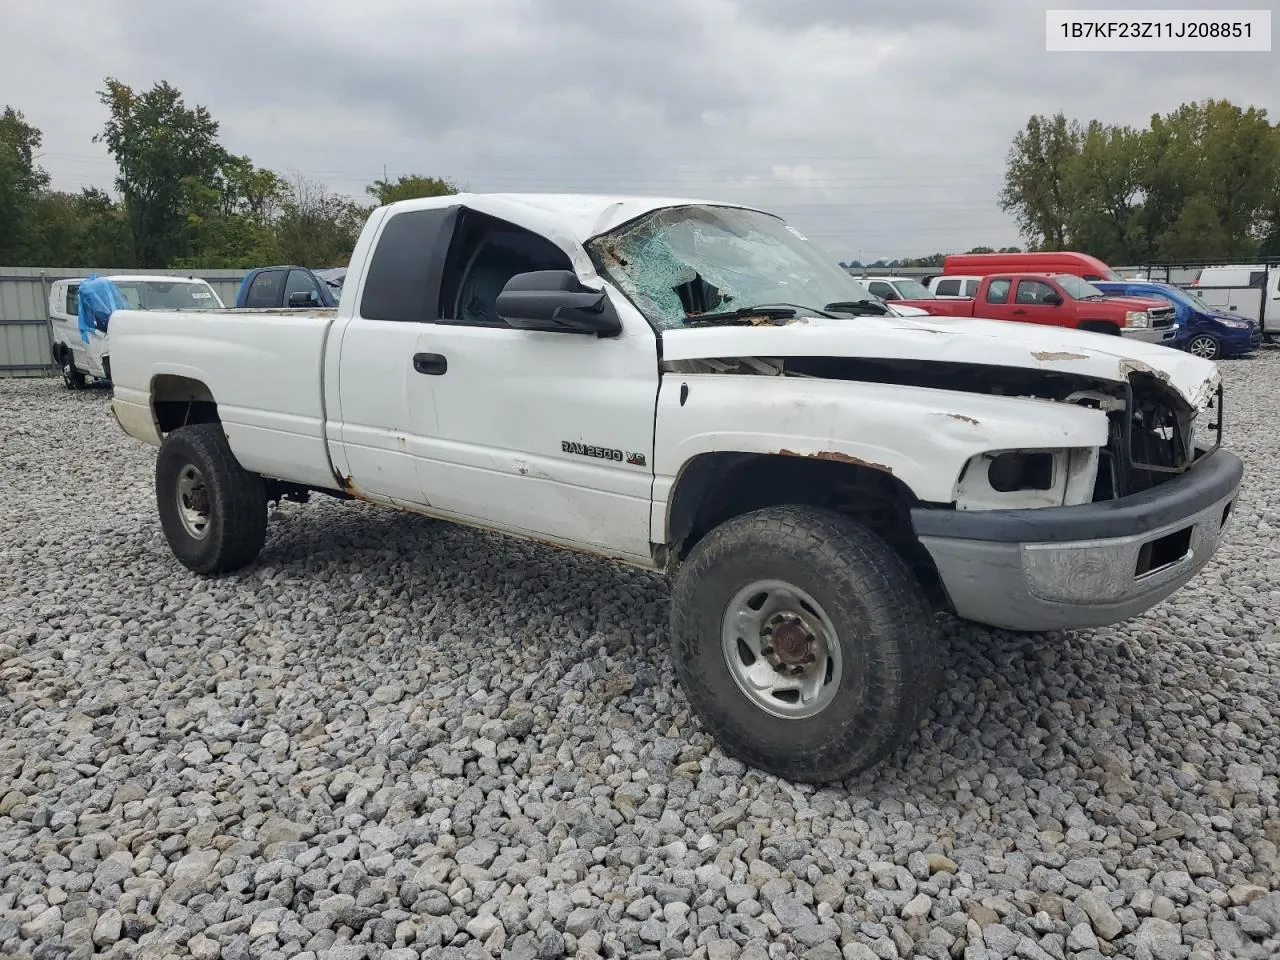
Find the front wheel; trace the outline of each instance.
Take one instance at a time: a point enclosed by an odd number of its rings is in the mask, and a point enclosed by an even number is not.
[[[901,558],[876,535],[836,512],[789,505],[738,516],[715,529],[696,545],[673,582],[671,619],[674,663],[678,678],[700,720],[726,751],[760,770],[794,781],[821,783],[840,780],[873,766],[903,743],[920,724],[938,688],[940,633],[921,587]]]
[[[240,569],[253,561],[264,545],[267,521],[267,494],[261,477],[245,470],[234,457],[219,423],[201,423],[180,428],[167,435],[157,456],[155,486],[160,522],[173,553],[183,565],[197,574],[214,575]]]
[[[68,351],[64,351],[61,362],[61,374],[65,385],[68,389],[77,390],[84,388],[86,383],[85,375],[75,366],[72,354]]]
[[[1187,343],[1186,350],[1195,356],[1210,360],[1218,360],[1221,356],[1221,345],[1215,337],[1207,334],[1198,334]]]

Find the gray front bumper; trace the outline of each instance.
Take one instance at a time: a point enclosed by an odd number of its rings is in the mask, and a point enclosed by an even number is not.
[[[1175,339],[1177,332],[1177,325],[1171,325],[1163,328],[1133,328],[1127,327],[1121,328],[1121,336],[1128,339],[1151,343],[1162,343],[1167,341],[1171,342]]]
[[[1225,532],[1244,471],[1240,459],[1220,449],[1186,473],[1146,492],[1120,500],[1079,506],[1005,511],[945,511],[922,508],[911,512],[920,541],[931,554],[957,616],[995,627],[1029,632],[1104,626],[1137,616],[1177,591],[1209,561]]]

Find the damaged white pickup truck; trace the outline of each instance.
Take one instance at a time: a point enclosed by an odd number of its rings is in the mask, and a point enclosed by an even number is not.
[[[331,311],[118,312],[112,317],[114,413],[128,435],[158,446],[155,487],[161,524],[176,557],[194,572],[213,576],[251,564],[265,542],[269,502],[322,491],[571,548],[670,574],[672,658],[694,710],[727,751],[764,770],[799,781],[834,781],[874,764],[914,732],[934,699],[939,672],[937,609],[987,625],[1025,631],[1104,625],[1140,614],[1185,584],[1211,557],[1223,534],[1242,479],[1242,461],[1221,447],[1223,399],[1215,364],[1168,348],[1034,324],[891,315],[826,255],[774,215],[727,204],[627,197],[462,195],[402,202],[374,210],[354,250],[341,306]]]

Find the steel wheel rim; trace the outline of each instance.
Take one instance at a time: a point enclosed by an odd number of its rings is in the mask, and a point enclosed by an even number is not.
[[[202,539],[207,535],[211,519],[211,513],[208,493],[202,473],[193,465],[188,464],[180,471],[176,491],[178,516],[187,534],[194,539]]]
[[[745,586],[727,603],[722,619],[722,654],[735,684],[753,705],[775,717],[798,720],[812,718],[828,707],[839,689],[842,673],[842,658],[835,628],[819,604],[806,592],[782,580],[758,580]]]
[[[1202,336],[1193,339],[1189,345],[1189,352],[1196,356],[1207,359],[1211,359],[1217,353],[1216,344],[1211,338]]]

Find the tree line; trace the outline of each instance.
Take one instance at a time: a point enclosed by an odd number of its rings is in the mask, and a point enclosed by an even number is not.
[[[1008,156],[999,205],[1015,217],[1024,241],[1034,250],[1081,250],[1112,264],[1135,264],[1157,260],[1280,257],[1280,124],[1273,125],[1262,108],[1243,109],[1224,99],[1185,104],[1165,115],[1153,115],[1145,128],[1070,120],[1062,113],[1032,116],[1014,138]]]
[[[218,123],[204,106],[188,106],[179,91],[164,81],[141,93],[110,77],[98,95],[108,117],[92,141],[103,144],[116,164],[115,195],[93,187],[74,193],[55,189],[38,159],[43,133],[8,105],[0,116],[0,265],[96,265],[147,268],[239,268],[287,261],[318,267],[345,264],[373,202],[363,204],[306,177],[262,168],[221,146]],[[1028,250],[1081,250],[1118,265],[1165,259],[1280,257],[1280,129],[1260,108],[1243,109],[1225,100],[1207,100],[1152,117],[1145,128],[1072,120],[1062,114],[1032,116],[1012,140],[998,203],[1014,217]],[[409,175],[371,182],[365,190],[375,203],[457,193],[461,188],[444,177]],[[937,266],[945,253],[889,262],[886,266]]]
[[[204,106],[188,106],[179,91],[164,81],[141,93],[110,77],[97,95],[107,111],[107,120],[92,142],[103,144],[116,164],[115,196],[94,187],[76,193],[52,189],[50,176],[38,163],[43,133],[10,105],[0,115],[0,266],[92,265],[131,268],[242,268],[273,263],[298,263],[315,268],[346,264],[367,214],[375,205],[416,197],[454,194],[462,188],[446,179],[422,175],[376,180],[365,189],[374,202],[362,204],[300,174],[287,174],[256,166],[249,157],[231,154],[219,141],[219,125]]]

